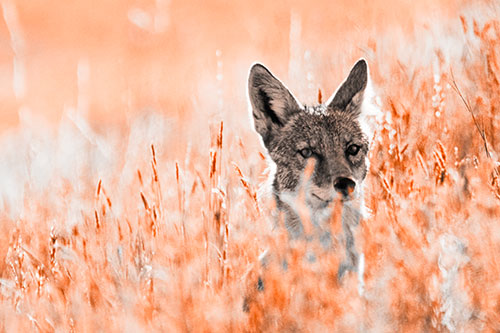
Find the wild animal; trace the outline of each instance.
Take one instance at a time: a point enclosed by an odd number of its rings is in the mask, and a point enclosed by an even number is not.
[[[333,202],[338,201],[342,203],[342,222],[346,252],[346,260],[342,263],[338,273],[340,278],[348,270],[356,270],[359,257],[354,245],[353,227],[359,223],[363,198],[363,181],[367,175],[370,132],[364,121],[364,104],[368,97],[369,76],[367,62],[361,58],[353,67],[345,80],[326,103],[309,106],[301,105],[287,87],[262,64],[256,63],[251,67],[248,82],[248,91],[254,127],[261,139],[273,167],[272,192],[278,208],[284,216],[285,225],[292,239],[318,239],[325,248],[331,245],[330,229],[327,225],[332,212]],[[302,191],[306,207],[310,210],[309,219],[314,228],[313,234],[306,235],[304,231],[304,222],[297,208],[297,199]],[[308,165],[312,165],[312,172],[308,178],[303,176]]]

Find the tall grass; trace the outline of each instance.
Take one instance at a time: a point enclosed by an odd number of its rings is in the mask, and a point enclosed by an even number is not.
[[[456,18],[455,30],[445,32],[442,39],[431,42],[432,55],[418,59],[399,57],[410,46],[391,41],[392,35],[382,36],[365,50],[381,109],[371,149],[365,201],[370,213],[356,230],[360,253],[364,253],[364,292],[359,292],[357,275],[349,272],[338,282],[336,273],[343,259],[341,226],[337,214],[332,220],[333,250],[325,251],[317,244],[289,240],[270,195],[263,195],[269,172],[262,148],[258,148],[256,135],[214,117],[200,134],[178,138],[174,126],[190,127],[189,119],[180,125],[160,114],[151,114],[136,118],[127,130],[113,128],[105,134],[93,130],[86,120],[69,111],[56,129],[33,130],[29,123],[3,140],[2,182],[12,187],[12,193],[3,193],[0,242],[0,326],[3,331],[168,331],[392,331],[415,332],[442,331],[500,331],[500,269],[496,254],[500,249],[500,165],[498,161],[500,121],[500,20],[462,16]],[[240,99],[231,111],[247,118],[246,100]],[[322,254],[313,263],[303,259],[311,247]],[[426,38],[416,39],[415,53],[425,49]],[[320,76],[321,63],[312,65]],[[257,285],[260,278],[264,283],[263,289]]]

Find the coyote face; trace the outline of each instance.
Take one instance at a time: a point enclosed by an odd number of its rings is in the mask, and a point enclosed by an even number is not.
[[[292,235],[300,235],[302,228],[301,221],[294,209],[294,200],[301,190],[304,195],[306,204],[311,209],[313,222],[318,223],[330,215],[328,208],[330,203],[338,197],[345,203],[360,197],[362,184],[367,172],[368,133],[363,132],[360,121],[365,90],[368,80],[368,69],[365,60],[361,59],[355,64],[347,78],[327,103],[308,107],[302,106],[291,93],[267,68],[260,64],[252,65],[249,76],[249,93],[255,130],[261,135],[263,143],[276,167],[273,183],[273,190],[279,208],[285,212],[285,222]],[[307,180],[303,177],[306,166],[311,163],[315,166]]]

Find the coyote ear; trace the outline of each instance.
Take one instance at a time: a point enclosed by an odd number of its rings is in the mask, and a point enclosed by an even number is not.
[[[332,96],[327,103],[328,108],[340,110],[344,110],[354,112],[359,112],[368,79],[368,69],[366,61],[364,59],[360,59],[352,68],[347,78]]]
[[[287,88],[275,77],[271,73],[266,67],[261,64],[256,63],[251,67],[249,75],[248,84],[249,97],[252,109],[255,129],[261,136],[266,147],[267,147],[273,136],[280,127],[284,126],[291,116],[302,109],[300,105]]]

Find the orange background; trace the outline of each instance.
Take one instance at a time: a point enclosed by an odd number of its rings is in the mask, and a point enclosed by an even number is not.
[[[262,61],[267,65],[294,90],[299,90],[304,82],[290,81],[290,61],[297,60],[296,69],[303,70],[306,62],[298,58],[309,52],[309,58],[326,65],[366,56],[366,52],[378,35],[392,31],[404,31],[410,37],[419,17],[451,15],[465,2],[456,1],[323,1],[317,2],[295,1],[137,1],[84,0],[51,2],[41,1],[6,1],[2,5],[4,19],[0,21],[0,99],[2,106],[0,110],[0,132],[19,123],[19,108],[42,115],[52,121],[58,121],[66,108],[75,108],[101,130],[109,123],[126,123],[131,115],[150,110],[166,113],[180,120],[191,117],[195,108],[197,113],[210,114],[217,106],[217,97],[225,102],[224,110],[238,114],[246,112],[245,89],[247,71],[253,61]],[[334,89],[350,64],[340,63],[338,67],[324,69],[332,72],[332,76],[320,75],[316,86],[326,86],[327,90]],[[24,93],[15,96],[13,87],[14,59],[24,68]],[[216,80],[217,73],[222,75],[221,81]]]

